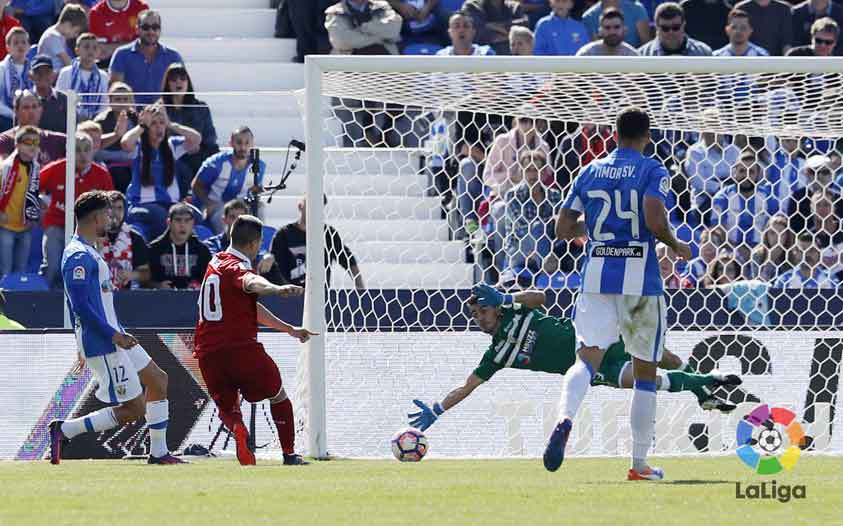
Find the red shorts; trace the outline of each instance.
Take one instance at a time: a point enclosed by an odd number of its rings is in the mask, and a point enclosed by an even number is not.
[[[203,353],[198,359],[198,364],[210,395],[220,409],[224,411],[239,411],[239,393],[249,402],[256,402],[277,396],[282,386],[281,376],[273,359],[266,353],[262,344],[255,343],[249,346]]]

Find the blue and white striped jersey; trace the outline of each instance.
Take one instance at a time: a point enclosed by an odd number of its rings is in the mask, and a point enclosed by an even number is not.
[[[812,277],[803,273],[801,267],[797,267],[783,273],[776,281],[775,288],[790,289],[821,289],[836,288],[838,284],[825,270],[816,268]]]
[[[206,159],[202,164],[197,175],[198,179],[206,189],[209,201],[224,203],[237,198],[245,198],[250,188],[254,185],[262,185],[263,178],[265,173],[266,165],[263,161],[259,161],[259,173],[256,179],[253,175],[249,163],[243,170],[236,170],[233,165],[234,155],[230,152],[220,152]]]
[[[715,223],[723,226],[726,230],[731,243],[738,245],[744,242],[753,246],[760,242],[764,231],[771,216],[779,211],[779,202],[773,194],[773,189],[769,184],[763,182],[756,185],[755,191],[751,197],[747,198],[742,195],[735,184],[728,185],[716,194],[712,202],[712,207]]]
[[[115,352],[116,348],[111,339],[116,332],[123,332],[116,315],[113,303],[113,287],[108,265],[96,249],[75,235],[64,251],[62,261],[62,273],[64,282],[66,299],[69,306],[71,321],[76,330],[77,343],[85,357],[100,356]]]
[[[643,204],[644,196],[652,196],[664,201],[670,189],[670,180],[667,171],[661,163],[631,149],[618,149],[605,157],[593,161],[582,170],[575,180],[562,208],[584,212],[588,241],[582,273],[583,277],[581,291],[591,293],[649,296],[663,294],[663,288],[655,247],[655,238],[646,226]]]

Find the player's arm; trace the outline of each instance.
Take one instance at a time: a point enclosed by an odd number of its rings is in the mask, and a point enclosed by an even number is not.
[[[557,218],[556,231],[557,238],[565,240],[575,239],[587,235],[584,222],[580,221],[581,212],[573,209],[565,208],[561,208]]]
[[[679,256],[688,261],[691,259],[691,253],[688,245],[676,239],[672,229],[667,218],[667,211],[664,202],[656,197],[644,196],[644,213],[646,226],[655,237],[674,251]]]
[[[318,335],[318,333],[313,333],[306,329],[302,328],[298,328],[288,324],[282,320],[278,318],[262,304],[257,303],[257,320],[259,324],[263,325],[288,334],[293,337],[298,339],[301,343],[305,343],[312,336]]]
[[[88,278],[95,262],[85,262],[79,257],[73,264],[69,262],[64,272],[66,288],[73,312],[79,319],[81,323],[106,337],[119,346],[125,348],[131,348],[136,342],[133,337],[125,334],[111,326],[105,317],[98,313],[90,299],[88,293],[90,287],[99,287],[98,283],[89,283]]]
[[[670,248],[680,257],[687,261],[691,260],[691,251],[687,244],[677,240],[668,219],[665,203],[670,187],[670,181],[666,170],[660,166],[658,170],[651,174],[644,196],[643,203],[645,224],[654,237]]]
[[[519,304],[531,309],[543,306],[546,300],[544,292],[535,290],[530,290],[518,292],[514,294],[505,294],[484,283],[480,283],[472,288],[472,294],[477,298],[479,306],[490,307],[498,307],[504,305],[510,305]]]
[[[466,380],[464,384],[450,391],[441,402],[436,402],[429,406],[420,400],[416,399],[412,402],[421,410],[414,413],[409,413],[410,424],[422,431],[426,430],[429,427],[447,410],[453,407],[470,395],[477,387],[486,381],[473,372]]]
[[[301,287],[293,285],[276,285],[272,283],[265,278],[255,273],[249,273],[243,276],[243,290],[248,293],[260,296],[278,295],[279,296],[301,296],[305,290]]]
[[[513,301],[527,308],[532,309],[544,306],[546,301],[546,297],[544,291],[532,290],[527,290],[513,294]]]

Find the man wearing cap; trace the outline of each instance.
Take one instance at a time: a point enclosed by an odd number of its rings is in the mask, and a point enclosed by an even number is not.
[[[62,133],[66,133],[67,105],[67,96],[53,87],[57,74],[53,67],[53,60],[48,55],[37,55],[32,62],[29,75],[34,85],[35,92],[41,102],[42,108],[42,114],[38,124],[39,128]]]
[[[0,134],[0,158],[4,158],[10,155],[15,149],[15,135],[19,127],[28,126],[38,126],[42,116],[43,108],[41,100],[35,92],[28,90],[24,90],[15,97],[14,103],[15,121],[17,126]],[[40,139],[40,150],[38,156],[38,164],[43,166],[55,160],[66,158],[66,134],[58,132],[39,129]]]

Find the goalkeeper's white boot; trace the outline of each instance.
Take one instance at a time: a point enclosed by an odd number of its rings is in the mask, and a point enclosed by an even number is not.
[[[633,469],[629,469],[627,479],[631,481],[661,481],[664,477],[664,472],[661,468],[655,467],[656,468],[648,467],[641,471]]]

